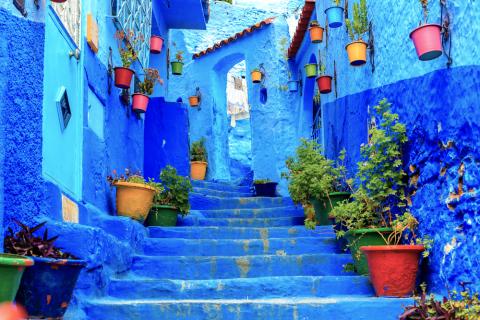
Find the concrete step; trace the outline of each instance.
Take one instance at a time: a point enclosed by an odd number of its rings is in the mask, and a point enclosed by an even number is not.
[[[149,231],[150,237],[157,238],[176,238],[199,239],[259,239],[282,238],[308,237],[313,236],[325,238],[336,238],[332,226],[318,227],[314,230],[307,230],[304,226],[282,227],[260,228],[230,227],[221,227],[217,226],[213,227],[199,227],[194,226],[190,227],[148,227]]]
[[[368,278],[363,276],[322,276],[318,277],[302,276],[292,277],[272,277],[237,279],[203,280],[183,280],[136,278],[128,279],[112,279],[108,291],[112,297],[128,299],[202,299],[206,297],[210,299],[255,299],[301,297],[322,297],[351,295],[362,296],[374,296],[374,292]]]
[[[252,197],[253,193],[252,192],[248,192],[228,191],[223,191],[207,188],[198,187],[194,187],[193,190],[194,193],[201,194],[208,196],[227,197]]]
[[[256,255],[278,255],[285,254],[289,255],[317,253],[339,253],[335,239],[331,238],[311,237],[301,237],[297,238],[286,238],[254,239],[235,240],[229,239],[209,239],[151,238],[147,239],[144,248],[145,255],[186,256],[233,256]]]
[[[195,187],[220,191],[232,192],[236,192],[247,193],[251,194],[251,186],[238,186],[226,183],[218,182],[200,181],[196,180],[192,180],[192,185],[195,189]]]
[[[189,197],[192,210],[203,209],[203,210],[212,209],[242,209],[255,208],[259,209],[264,208],[273,208],[289,206],[293,206],[294,204],[290,198],[286,197],[269,198],[267,197],[227,197],[229,198],[223,197],[207,196],[192,192]]]
[[[412,299],[398,299],[359,297],[352,297],[269,299],[260,299],[256,300],[246,299],[219,300],[215,299],[201,300],[137,300],[105,299],[85,301],[85,309],[90,319],[101,320],[134,319],[165,320],[204,320],[208,319],[223,320],[263,320],[267,319],[290,320],[354,320],[391,320],[398,319],[398,315],[403,311],[404,306],[412,304]]]
[[[194,216],[201,216],[205,218],[267,218],[290,217],[297,217],[304,216],[303,208],[294,206],[290,206],[286,207],[269,208],[257,209],[234,209],[212,210],[192,210],[190,214]]]
[[[198,280],[207,279],[250,278],[272,276],[323,276],[332,275],[343,276],[354,274],[343,271],[343,265],[352,262],[350,254],[305,254],[303,255],[262,255],[237,257],[227,256],[134,256],[131,270],[135,275],[146,277],[164,279]]]
[[[278,227],[299,225],[303,225],[305,218],[303,214],[299,217],[289,217],[267,218],[227,218],[223,219],[215,218],[202,218],[191,215],[184,218],[179,219],[177,225],[180,226],[214,226],[237,227],[254,227],[256,228],[261,227],[261,228],[268,227]]]

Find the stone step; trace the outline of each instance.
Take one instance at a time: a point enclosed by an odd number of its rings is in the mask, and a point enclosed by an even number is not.
[[[304,212],[303,208],[295,206],[289,206],[285,207],[270,208],[254,209],[233,209],[211,210],[192,210],[189,215],[196,216],[200,216],[206,218],[267,218],[290,217],[297,217],[304,216]]]
[[[192,186],[195,187],[220,191],[233,192],[250,193],[251,195],[251,186],[238,186],[226,183],[218,182],[200,181],[196,180],[192,180]]]
[[[112,297],[128,299],[202,299],[206,297],[210,299],[255,299],[301,297],[320,297],[354,295],[374,296],[374,292],[368,278],[363,276],[320,276],[316,277],[304,276],[294,276],[292,277],[271,277],[236,279],[204,280],[183,280],[139,278],[125,279],[112,279],[108,291]]]
[[[148,227],[149,231],[150,237],[157,238],[175,238],[198,239],[258,239],[281,238],[314,237],[331,238],[335,238],[335,235],[331,226],[317,227],[316,230],[309,230],[302,226],[285,227],[263,228],[228,227],[199,227],[194,226],[190,227]]]
[[[227,218],[223,219],[215,218],[202,218],[196,217],[192,215],[178,220],[177,226],[214,226],[237,227],[253,227],[257,228],[276,227],[283,227],[298,225],[303,225],[305,218],[302,213],[302,216],[292,217],[266,218]]]
[[[265,208],[273,208],[289,206],[293,206],[294,204],[290,198],[286,197],[268,198],[270,197],[245,197],[231,198],[208,196],[192,192],[189,197],[192,210],[201,209],[205,210],[210,209],[239,209],[258,208],[256,209]]]
[[[310,237],[301,237],[297,238],[286,238],[254,239],[235,240],[229,239],[206,239],[154,238],[146,239],[143,252],[147,255],[195,256],[233,256],[256,255],[278,255],[285,254],[290,255],[316,253],[340,253],[337,247],[336,240],[332,238]]]
[[[194,193],[201,194],[208,196],[227,197],[252,197],[253,193],[252,192],[248,192],[228,191],[222,191],[213,189],[198,187],[194,187],[193,190]]]
[[[354,274],[343,271],[343,265],[352,262],[350,254],[305,254],[303,255],[265,255],[234,257],[230,256],[134,256],[132,268],[133,273],[139,276],[163,279],[201,280],[206,279],[249,278],[272,276],[323,276],[332,275],[345,276]]]
[[[398,319],[398,315],[403,311],[404,306],[413,304],[412,299],[398,299],[348,296],[344,297],[318,298],[264,299],[253,300],[249,299],[240,299],[176,300],[133,300],[111,299],[85,300],[85,309],[90,319],[101,320],[134,319],[165,320],[203,320],[207,319],[224,320],[264,320],[268,319],[289,320],[325,320],[391,320]]]

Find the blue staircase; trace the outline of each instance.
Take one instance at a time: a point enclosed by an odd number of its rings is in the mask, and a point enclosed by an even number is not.
[[[295,207],[289,198],[253,198],[248,187],[233,186],[228,184],[196,181],[191,198],[193,211],[174,228],[150,228],[150,238],[146,241],[143,254],[136,255],[130,271],[111,280],[108,290],[109,297],[86,302],[84,311],[88,319],[102,320],[117,319],[149,319],[153,320],[184,319],[192,320],[217,319],[236,320],[279,319],[390,320],[397,319],[404,306],[411,303],[411,299],[393,299],[375,298],[367,277],[343,271],[343,265],[352,261],[350,255],[339,252],[332,227],[321,227],[314,231],[306,230],[303,225],[303,209]]]

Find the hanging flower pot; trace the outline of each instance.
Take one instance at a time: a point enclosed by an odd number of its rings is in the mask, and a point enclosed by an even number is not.
[[[342,26],[343,24],[344,8],[339,6],[333,6],[325,10],[327,17],[329,27],[333,28],[337,28]]]
[[[63,3],[67,1],[68,0],[51,0],[51,2],[56,3]]]
[[[354,41],[348,44],[346,48],[351,66],[361,66],[365,64],[367,59],[367,43],[362,40],[357,40],[359,41]]]
[[[298,90],[298,81],[294,80],[290,80],[289,82],[288,80],[288,87],[290,92],[297,92]]]
[[[324,75],[320,76],[316,79],[319,90],[321,94],[327,94],[331,92],[332,90],[332,77],[327,75]]]
[[[149,101],[149,97],[147,95],[140,93],[136,93],[132,95],[132,109],[137,113],[145,113],[147,109]]]
[[[124,67],[116,67],[115,69],[114,67],[115,77],[115,86],[122,89],[129,89],[131,84],[132,78],[135,73],[134,71],[128,68]]]
[[[12,302],[16,296],[25,268],[33,266],[34,262],[32,259],[21,256],[9,254],[0,254],[0,304],[4,302]]]
[[[389,246],[364,246],[360,248],[367,258],[370,275],[370,279],[374,287],[377,296],[400,297],[407,297],[412,295],[415,287],[420,255],[426,248],[422,245],[391,245]]]
[[[154,54],[157,54],[161,53],[164,41],[164,40],[162,37],[154,35],[152,35],[150,41],[150,52]]]
[[[441,35],[442,27],[438,24],[425,24],[415,29],[410,33],[410,37],[414,44],[418,56],[421,61],[427,61],[435,59],[441,56],[443,52],[442,48],[442,44]]]
[[[255,83],[260,83],[262,80],[263,76],[262,72],[258,69],[254,69],[251,73],[252,82]]]
[[[320,43],[324,40],[323,39],[324,28],[323,28],[319,25],[317,21],[316,22],[315,20],[310,23],[309,33],[310,31],[310,36],[312,43]]]
[[[171,62],[172,70],[172,74],[175,75],[182,75],[183,71],[183,67],[184,63],[179,61],[173,61],[175,62]]]
[[[189,99],[189,103],[191,107],[198,107],[199,105],[199,97],[197,96],[190,96]]]
[[[317,64],[307,64],[303,67],[305,68],[306,76],[308,78],[313,78],[317,76]]]

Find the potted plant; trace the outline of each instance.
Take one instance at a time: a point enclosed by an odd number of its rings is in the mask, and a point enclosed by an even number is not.
[[[298,92],[298,87],[299,81],[297,80],[292,79],[292,74],[289,70],[288,73],[289,80],[288,83],[287,82],[289,92]]]
[[[416,49],[419,59],[423,61],[427,61],[435,59],[442,55],[443,52],[442,47],[442,42],[441,38],[442,26],[438,24],[430,24],[427,22],[428,16],[428,4],[429,0],[419,0],[422,6],[423,10],[424,22],[420,22],[420,26],[415,29],[410,33],[410,37],[412,40]]]
[[[325,14],[327,15],[327,19],[329,27],[333,28],[337,28],[342,26],[343,24],[343,20],[344,8],[340,6],[341,2],[341,0],[332,0],[333,4],[334,5],[330,7],[325,10]]]
[[[407,201],[404,190],[406,186],[405,180],[407,175],[403,169],[402,151],[407,139],[405,125],[399,121],[398,114],[392,113],[390,109],[392,105],[384,98],[374,109],[378,125],[369,130],[370,142],[361,146],[361,160],[358,164],[358,169],[355,180],[358,185],[354,186],[354,179],[347,180],[348,186],[352,192],[352,201],[341,203],[331,211],[337,222],[342,224],[348,231],[344,229],[337,232],[337,237],[346,237],[353,257],[356,271],[361,274],[368,274],[368,265],[364,255],[358,249],[363,246],[378,245],[387,245],[385,240],[392,232],[392,223],[396,214],[400,214],[407,205]]]
[[[352,42],[347,45],[346,48],[350,62],[351,66],[360,66],[366,64],[366,57],[367,43],[362,40],[363,35],[368,31],[368,22],[366,0],[360,0],[360,3],[354,3],[353,8],[353,22],[346,18],[346,23],[349,36]]]
[[[154,54],[160,54],[162,50],[163,46],[164,40],[161,36],[156,35],[152,35],[150,39],[150,52]]]
[[[206,175],[207,165],[208,167],[207,158],[207,153],[205,143],[206,142],[205,137],[201,139],[192,143],[190,148],[191,170],[191,179],[196,180],[204,180]]]
[[[313,63],[308,63],[310,64],[306,64],[304,67],[307,79],[308,78],[315,78],[317,75],[317,64]]]
[[[183,55],[183,51],[177,51],[175,55],[176,61],[171,62],[172,70],[172,74],[175,75],[182,75],[183,71],[183,64],[184,66],[183,59],[184,61]]]
[[[321,43],[323,40],[324,27],[323,29],[319,24],[317,20],[312,20],[310,23],[310,27],[309,29],[311,41],[313,43]]]
[[[0,304],[5,302],[9,302],[13,301],[17,293],[24,270],[28,267],[33,266],[34,262],[32,259],[17,255],[9,254],[0,254]]]
[[[160,182],[156,186],[158,191],[154,197],[152,209],[151,209],[146,222],[147,226],[176,226],[177,222],[178,214],[184,216],[188,214],[190,209],[189,198],[189,193],[192,189],[192,185],[188,177],[179,176],[176,169],[171,166],[166,166],[162,171],[160,175]]]
[[[332,90],[332,77],[328,75],[324,74],[326,73],[326,66],[322,63],[321,62],[319,70],[320,76],[316,79],[320,94],[327,94],[331,92]]]
[[[133,76],[135,72],[130,67],[138,58],[137,54],[134,48],[135,44],[140,40],[136,37],[132,31],[126,33],[123,31],[118,31],[115,33],[115,37],[117,40],[120,56],[122,63],[122,67],[114,67],[115,77],[115,86],[119,88],[126,89],[130,88],[131,81]]]
[[[276,197],[276,189],[277,185],[279,184],[268,179],[258,179],[253,181],[255,182],[254,183],[255,193],[257,197]]]
[[[132,96],[132,108],[134,112],[139,113],[145,113],[147,109],[149,101],[149,95],[153,94],[153,91],[156,83],[163,85],[163,80],[160,75],[157,69],[151,68],[144,69],[145,74],[144,76],[144,80],[138,84],[138,90]]]
[[[121,216],[126,216],[143,223],[147,216],[153,202],[153,198],[156,192],[156,186],[152,181],[146,182],[143,176],[138,172],[132,174],[129,169],[125,169],[125,174],[118,176],[115,170],[114,170],[112,175],[107,177],[107,180],[111,186],[116,186],[116,200],[117,214]]]
[[[45,224],[45,222],[33,227],[29,227],[22,223],[15,221],[21,228],[16,234],[10,227],[5,238],[5,250],[10,253],[28,257],[34,261],[34,266],[26,269],[22,278],[20,286],[15,301],[25,307],[29,315],[29,318],[40,318],[57,319],[62,318],[68,307],[81,270],[86,266],[86,262],[77,258],[71,254],[63,252],[60,248],[54,246],[54,243],[58,236],[49,238],[47,229],[45,229],[42,236],[36,236],[34,233],[40,230]]]
[[[255,83],[259,83],[261,82],[263,78],[263,74],[260,68],[256,68],[252,70],[251,74],[252,82]]]

